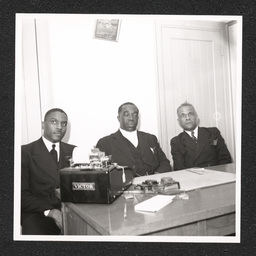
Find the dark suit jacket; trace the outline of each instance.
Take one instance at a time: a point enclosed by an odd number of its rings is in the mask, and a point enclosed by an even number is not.
[[[107,155],[112,155],[112,160],[120,165],[129,167],[133,170],[133,174],[135,177],[135,171],[136,167],[135,164],[135,160],[133,156],[131,151],[127,145],[127,141],[125,137],[121,133],[119,129],[117,132],[105,137],[100,139],[97,144],[96,147],[103,151]],[[139,143],[140,143],[140,147],[142,154],[142,160],[147,164],[151,166],[153,172],[166,172],[171,171],[170,161],[167,159],[158,142],[156,136],[143,132],[137,131]]]
[[[60,142],[60,150],[59,165],[54,161],[46,147],[41,137],[40,139],[29,144],[21,146],[21,158],[22,162],[21,171],[21,210],[22,208],[21,221],[23,221],[29,214],[34,213],[42,213],[46,210],[54,209],[60,209],[60,201],[55,195],[55,189],[59,187],[59,169],[69,166],[69,162],[66,156],[72,156],[73,150],[75,146],[66,143]]]
[[[210,128],[198,127],[198,140],[196,145],[192,138],[184,131],[177,136],[171,139],[171,152],[173,157],[174,165],[174,170],[178,170],[183,169],[194,167],[204,167],[223,164],[230,163],[231,161],[231,157],[229,152],[225,144],[224,140],[219,131],[216,127]]]

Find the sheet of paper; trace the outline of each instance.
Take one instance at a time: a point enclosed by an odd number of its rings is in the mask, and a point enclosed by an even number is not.
[[[140,203],[134,206],[134,210],[137,211],[153,212],[157,212],[158,211],[174,200],[172,199],[176,196],[164,195],[157,195]]]
[[[200,175],[208,174],[206,173],[209,171],[203,168],[191,168],[186,170]]]

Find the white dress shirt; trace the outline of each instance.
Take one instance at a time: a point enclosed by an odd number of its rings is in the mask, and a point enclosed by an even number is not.
[[[125,138],[128,139],[136,148],[138,145],[138,141],[137,130],[129,132],[130,131],[126,131],[120,128],[120,131]]]
[[[44,137],[42,135],[42,138],[44,142],[44,143],[50,153],[51,149],[52,151],[52,145],[54,144],[56,145],[55,149],[57,152],[57,158],[59,162],[59,157],[60,153],[59,150],[60,152],[59,145],[60,143],[59,142],[53,143],[48,140]]]
[[[194,131],[194,135],[198,140],[198,126],[197,126]],[[192,131],[187,131],[185,130],[186,133],[191,137],[193,136],[191,135]]]
[[[54,144],[56,145],[55,149],[57,152],[57,158],[59,162],[59,154],[60,156],[59,151],[60,151],[59,148],[59,142],[53,143],[48,140],[44,137],[42,135],[42,138],[46,147],[50,153],[51,149],[52,151],[52,145]],[[47,217],[50,211],[51,210],[45,210],[44,213],[45,216]]]

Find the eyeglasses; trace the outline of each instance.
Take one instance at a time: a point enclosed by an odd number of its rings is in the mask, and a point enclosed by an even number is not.
[[[61,127],[66,127],[67,126],[67,122],[66,121],[60,122],[56,120],[50,120],[52,121],[48,121],[51,125],[58,126],[60,123],[61,125]]]

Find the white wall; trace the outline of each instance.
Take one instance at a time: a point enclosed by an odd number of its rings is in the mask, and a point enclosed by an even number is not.
[[[177,17],[166,16],[110,15],[77,15],[27,14],[18,16],[18,22],[26,20],[27,26],[23,26],[23,34],[29,43],[17,46],[17,50],[23,51],[22,60],[18,59],[20,75],[23,79],[22,83],[16,82],[16,96],[21,84],[25,86],[34,84],[40,88],[41,102],[35,102],[37,95],[30,90],[26,91],[21,103],[26,113],[22,113],[22,121],[27,115],[26,124],[22,124],[22,144],[28,143],[41,136],[41,125],[39,121],[41,116],[30,117],[36,114],[32,108],[41,110],[42,118],[49,107],[61,107],[68,113],[70,122],[68,131],[63,140],[81,147],[85,147],[85,155],[87,156],[90,149],[97,143],[98,139],[116,131],[119,126],[117,119],[117,110],[120,104],[127,101],[132,101],[139,107],[141,115],[139,129],[156,135],[160,138],[159,119],[158,114],[162,111],[158,109],[157,94],[157,86],[158,82],[157,69],[155,21],[159,19],[177,19]],[[122,20],[118,43],[93,38],[96,19],[111,19],[118,18]],[[37,64],[34,57],[33,61],[30,56],[34,56],[36,49],[38,53],[38,66],[39,76],[34,70]],[[29,45],[35,41],[36,36],[38,49]],[[22,33],[17,33],[18,37],[22,37]],[[33,25],[38,29],[33,32]],[[18,25],[18,30],[22,30]],[[34,78],[38,77],[38,82]]]
[[[68,113],[70,122],[69,131],[63,140],[81,147],[85,147],[86,154],[97,143],[98,139],[118,130],[117,112],[118,106],[127,101],[135,102],[140,111],[140,130],[158,135],[157,122],[156,78],[155,33],[154,21],[150,19],[136,19],[132,17],[123,18],[118,42],[106,41],[92,38],[96,20],[95,16],[79,15],[75,17],[58,16],[48,20],[50,60],[52,79],[52,90],[53,100],[52,107],[61,107]]]

